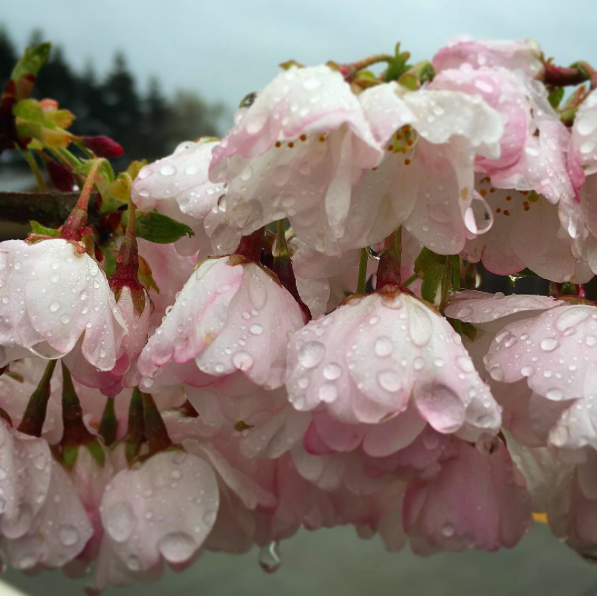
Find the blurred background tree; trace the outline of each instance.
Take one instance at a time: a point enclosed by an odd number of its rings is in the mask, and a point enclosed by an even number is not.
[[[172,152],[178,143],[202,136],[220,136],[221,124],[226,113],[222,103],[209,104],[195,93],[187,90],[163,90],[157,77],[150,80],[146,92],[141,91],[139,83],[129,69],[125,55],[121,52],[116,52],[112,67],[104,78],[97,77],[92,61],[88,62],[81,73],[72,68],[60,45],[54,45],[49,60],[39,74],[32,97],[37,99],[52,98],[59,102],[60,106],[71,110],[77,117],[71,129],[77,135],[106,135],[113,138],[123,146],[125,153],[116,167],[124,167],[133,159],[145,159],[152,161]],[[0,25],[0,85],[4,85],[24,48],[17,48],[4,27]],[[28,45],[32,46],[44,41],[43,31],[37,29],[32,32]],[[0,162],[0,169],[9,159],[13,167],[21,162],[7,152]]]

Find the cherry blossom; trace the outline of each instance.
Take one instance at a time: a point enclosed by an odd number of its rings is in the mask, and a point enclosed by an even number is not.
[[[71,243],[61,239],[51,239],[32,244],[21,241],[7,241],[0,243],[1,272],[0,277],[0,343],[0,366],[26,355],[37,355],[46,358],[56,358],[67,354],[73,350],[79,341],[82,355],[90,364],[101,370],[111,370],[115,364],[120,343],[127,330],[125,321],[117,306],[104,274],[94,260]]]

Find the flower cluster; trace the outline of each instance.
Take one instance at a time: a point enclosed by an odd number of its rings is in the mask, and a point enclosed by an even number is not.
[[[261,546],[266,572],[279,566],[275,545],[300,530],[352,524],[362,538],[378,534],[391,551],[409,544],[415,553],[513,548],[538,518],[550,523],[553,533],[585,557],[597,557],[597,420],[597,307],[585,297],[583,286],[597,271],[597,76],[585,62],[563,69],[546,60],[535,42],[485,42],[454,39],[429,62],[410,64],[407,52],[377,56],[359,63],[306,66],[289,62],[269,85],[244,99],[225,138],[182,143],[173,154],[151,165],[135,164],[117,177],[99,153],[73,169],[84,188],[65,224],[56,230],[36,224],[29,239],[0,242],[0,493],[0,560],[26,571],[62,567],[70,575],[89,575],[90,590],[159,579],[166,564],[181,571],[207,550],[237,553]],[[551,282],[552,297],[478,292],[476,262],[497,276],[540,277]],[[20,145],[55,155],[40,139],[26,140],[17,126]],[[368,70],[376,62],[388,63],[381,75]],[[563,104],[564,86],[577,87]],[[13,109],[17,125],[26,109]]]

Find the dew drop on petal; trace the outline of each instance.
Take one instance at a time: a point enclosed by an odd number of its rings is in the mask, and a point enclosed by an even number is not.
[[[540,347],[543,351],[548,352],[554,351],[554,350],[558,348],[560,344],[556,338],[544,338],[540,343]]]
[[[389,392],[396,392],[401,389],[402,385],[399,375],[395,371],[391,370],[382,370],[377,374],[377,379],[381,387],[385,390]]]
[[[409,311],[408,326],[409,336],[414,345],[418,347],[425,347],[431,339],[433,328],[432,322],[429,314],[422,306],[414,305]]]
[[[338,396],[338,391],[336,387],[333,383],[325,383],[320,386],[318,393],[319,397],[323,402],[330,403],[336,400]]]
[[[393,346],[392,341],[388,337],[382,336],[377,339],[374,346],[374,350],[376,355],[383,358],[388,356],[393,352]]]
[[[340,377],[342,372],[342,368],[336,363],[330,363],[324,367],[323,371],[323,375],[326,379],[331,380],[336,380]]]
[[[242,371],[248,371],[252,367],[254,360],[252,356],[248,352],[241,350],[233,354],[232,359],[232,363],[235,368]]]
[[[58,535],[60,542],[65,546],[72,546],[76,544],[79,540],[80,536],[78,530],[74,526],[70,525],[64,525],[60,527]]]
[[[127,540],[133,532],[136,526],[137,521],[130,505],[124,502],[120,502],[110,506],[106,513],[106,521],[105,526],[108,533],[115,542],[121,543]]]
[[[326,350],[325,346],[321,342],[313,341],[309,341],[303,345],[299,352],[298,357],[299,362],[305,369],[313,368],[321,362],[325,354]]]

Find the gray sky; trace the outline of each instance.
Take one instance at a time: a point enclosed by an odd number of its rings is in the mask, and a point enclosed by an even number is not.
[[[500,0],[491,2],[477,0],[177,0],[0,0],[0,18],[15,41],[24,46],[33,27],[41,27],[48,39],[63,46],[71,62],[82,68],[87,60],[92,60],[99,75],[109,69],[115,49],[123,49],[143,88],[151,75],[157,75],[167,92],[182,87],[194,89],[210,100],[222,100],[233,108],[246,93],[259,89],[278,72],[277,63],[292,58],[309,65],[333,59],[343,62],[352,61],[377,52],[391,52],[397,40],[418,59],[429,58],[453,36],[466,33],[479,38],[537,38],[547,55],[554,55],[562,65],[581,58],[597,63],[595,32],[597,28],[597,0]]]

